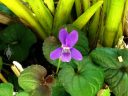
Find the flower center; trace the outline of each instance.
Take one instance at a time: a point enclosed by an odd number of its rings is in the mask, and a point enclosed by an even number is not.
[[[63,51],[62,49],[62,53],[70,53],[70,47],[63,47],[62,45]]]

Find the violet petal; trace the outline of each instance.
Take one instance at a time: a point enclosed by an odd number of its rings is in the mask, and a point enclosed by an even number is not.
[[[62,48],[58,48],[56,49],[50,53],[50,58],[53,60],[60,58],[62,50]]]
[[[82,60],[83,59],[82,55],[77,49],[73,48],[71,50],[71,57],[76,60]]]
[[[62,53],[61,58],[62,62],[70,62],[71,58],[71,53]]]
[[[68,33],[63,27],[59,32],[59,39],[61,43],[65,45],[66,43],[66,38],[68,34]]]
[[[73,47],[76,43],[78,40],[78,32],[75,30],[73,30],[66,38],[66,45],[69,47]]]

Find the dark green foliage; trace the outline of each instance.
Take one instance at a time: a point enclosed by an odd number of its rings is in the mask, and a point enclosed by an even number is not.
[[[36,42],[36,38],[34,34],[26,27],[20,24],[13,24],[9,26],[3,30],[0,34],[0,50],[4,50],[5,54],[8,58],[8,59],[12,60],[23,61],[28,56],[30,47]]]
[[[51,96],[72,96],[68,94],[65,90],[63,86],[59,81],[57,78],[52,86],[51,93],[52,93]]]
[[[85,58],[81,61],[77,61],[73,62],[77,65],[77,68],[76,69],[69,65],[67,65],[64,67],[62,69],[59,73],[59,79],[60,81],[63,85],[65,89],[68,93],[70,93],[71,96],[95,96],[102,86],[104,80],[104,76],[103,71],[99,68],[98,68],[91,63],[92,62],[88,60],[88,59],[84,57]]]
[[[104,69],[105,73],[105,81],[109,84],[110,88],[115,95],[116,96],[128,96],[128,75],[127,77],[128,71],[128,50],[126,49],[122,49],[106,48],[98,48],[91,53],[91,57],[94,63],[100,66]],[[120,56],[121,56],[123,60],[121,63],[118,58]]]

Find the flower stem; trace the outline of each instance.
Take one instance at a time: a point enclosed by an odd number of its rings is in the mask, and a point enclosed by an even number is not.
[[[57,70],[56,71],[56,75],[58,73],[61,62],[61,59],[59,59],[58,62]]]
[[[5,83],[7,83],[7,81],[3,75],[2,74],[1,72],[0,74],[0,79]]]

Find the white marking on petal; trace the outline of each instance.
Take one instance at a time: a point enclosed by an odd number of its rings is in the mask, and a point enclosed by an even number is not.
[[[62,53],[72,53],[70,51],[70,47],[61,47],[63,48]]]

